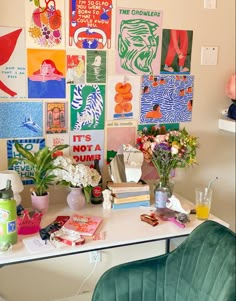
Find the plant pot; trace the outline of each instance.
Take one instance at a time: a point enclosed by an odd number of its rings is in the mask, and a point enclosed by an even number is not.
[[[85,206],[86,200],[85,196],[83,192],[82,188],[74,188],[70,187],[70,192],[67,197],[67,202],[69,207],[73,210],[79,210]]]
[[[49,204],[49,193],[47,193],[47,195],[42,196],[32,195],[31,193],[31,196],[32,208],[39,211],[44,214],[47,213]]]

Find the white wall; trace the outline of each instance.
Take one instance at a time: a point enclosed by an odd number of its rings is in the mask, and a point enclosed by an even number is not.
[[[191,123],[181,124],[186,127],[188,131],[199,137],[200,145],[198,152],[198,166],[185,170],[178,170],[175,185],[175,191],[194,201],[194,187],[198,184],[205,184],[218,175],[219,179],[213,186],[214,193],[212,208],[213,213],[230,224],[231,229],[235,229],[235,134],[218,130],[218,122],[222,109],[227,108],[232,102],[224,95],[224,87],[231,73],[235,72],[235,0],[218,1],[216,10],[208,10],[203,8],[203,0],[192,1],[184,0],[161,0],[157,1],[151,0],[117,0],[117,6],[157,9],[163,11],[163,28],[173,28],[193,30],[193,43],[191,73],[195,76],[194,89],[194,95],[193,118]],[[89,264],[88,254],[84,254],[33,263],[9,266],[0,270],[0,295],[11,301],[31,300],[38,301],[46,301],[73,295],[83,280],[89,273],[92,268]],[[160,252],[164,245],[159,243],[154,245],[135,246],[118,250],[103,251],[103,262],[98,265],[94,274],[84,287],[85,290],[91,290],[99,275],[110,266],[119,262],[140,257],[151,256]],[[0,26],[24,27],[24,0],[0,1]],[[218,64],[214,66],[200,66],[200,60],[201,46],[219,46],[219,53]],[[7,169],[6,146],[4,139],[0,143],[0,169]],[[59,199],[64,200],[67,193],[56,187],[53,191],[55,197],[53,202]],[[25,201],[30,197],[26,188],[23,196]],[[4,126],[4,121],[0,120],[0,127]],[[110,73],[115,69],[110,64]]]

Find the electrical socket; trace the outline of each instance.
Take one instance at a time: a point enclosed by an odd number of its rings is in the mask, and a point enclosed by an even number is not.
[[[101,255],[100,251],[92,251],[89,253],[90,259],[90,264],[94,263],[101,262]]]

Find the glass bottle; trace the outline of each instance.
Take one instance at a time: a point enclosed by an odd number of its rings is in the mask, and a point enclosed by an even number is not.
[[[97,186],[93,187],[91,193],[91,203],[94,204],[101,204],[103,202],[102,185],[102,176]],[[94,161],[94,170],[95,168],[100,175],[101,175],[100,167],[99,165],[99,161],[100,160],[96,159]]]
[[[155,207],[158,208],[166,208],[166,204],[168,200],[172,195],[173,185],[174,184],[169,181],[169,176],[167,176],[161,175],[159,180],[154,190],[154,195]]]

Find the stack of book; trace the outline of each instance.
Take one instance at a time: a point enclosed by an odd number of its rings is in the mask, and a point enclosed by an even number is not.
[[[150,189],[148,184],[144,184],[140,182],[138,183],[129,183],[131,182],[123,183],[118,183],[108,182],[107,184],[107,188],[111,190],[112,198],[112,208],[115,209],[131,208],[135,207],[146,206],[150,206]]]

